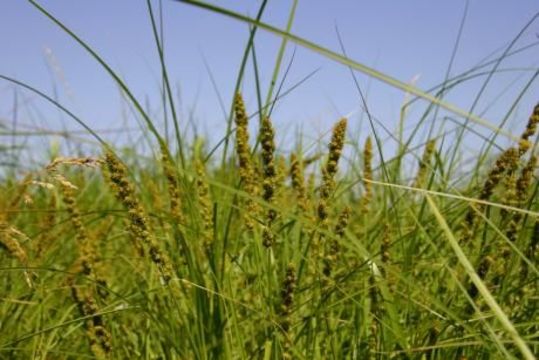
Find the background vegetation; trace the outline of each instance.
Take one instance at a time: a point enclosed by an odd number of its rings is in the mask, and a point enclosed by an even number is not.
[[[444,93],[475,77],[489,77],[499,69],[486,70],[485,62],[425,92],[290,33],[295,8],[285,31],[260,22],[266,2],[262,2],[258,15],[252,18],[199,1],[183,1],[250,24],[251,33],[234,91],[227,130],[217,147],[209,148],[203,138],[186,138],[182,133],[163,53],[158,17],[149,0],[148,9],[162,66],[163,105],[170,113],[173,136],[169,140],[113,68],[87,44],[35,1],[30,2],[84,48],[115,81],[146,126],[152,153],[138,152],[135,144],[111,145],[62,104],[28,84],[2,75],[2,80],[36,94],[81,125],[99,143],[98,154],[57,154],[53,149],[47,165],[21,175],[16,166],[5,167],[1,184],[0,263],[3,278],[0,295],[0,358],[13,359],[143,358],[148,359],[306,359],[347,358],[460,359],[533,358],[539,352],[538,291],[539,225],[536,145],[539,107],[529,103],[529,116],[520,119],[514,134],[502,128],[521,98],[516,98],[500,126],[444,101]],[[404,127],[410,105],[420,98],[429,103],[412,131],[389,134],[399,145],[391,155],[386,149],[383,124],[370,115],[362,90],[357,87],[371,131],[365,143],[355,141],[346,118],[337,119],[325,138],[310,143],[300,135],[291,151],[276,148],[276,131],[271,120],[273,107],[283,93],[275,80],[267,90],[241,88],[246,64],[256,61],[253,45],[257,31],[265,30],[284,39],[272,78],[276,80],[283,70],[281,62],[287,42],[293,42],[404,91],[413,96],[400,109],[399,129]],[[446,132],[430,123],[431,115],[443,110],[455,115],[445,120],[459,122],[456,131]],[[472,160],[463,156],[464,137],[470,131],[483,139]],[[250,90],[257,94],[258,108],[247,108],[241,94]],[[494,65],[520,49],[510,49],[489,63]],[[477,133],[472,124],[488,130],[488,134]],[[535,69],[528,83],[532,83],[539,72]],[[508,138],[510,145],[501,145],[500,138]]]

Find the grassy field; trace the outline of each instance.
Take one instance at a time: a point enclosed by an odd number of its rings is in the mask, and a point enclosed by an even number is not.
[[[242,15],[194,1],[186,1],[253,25],[251,41],[257,28],[283,36],[283,48],[291,41],[429,102],[415,130],[408,136],[394,134],[399,146],[393,154],[384,151],[384,140],[368,113],[372,130],[364,144],[355,141],[346,118],[336,119],[326,138],[314,144],[299,141],[292,151],[277,150],[270,109],[278,89],[269,88],[267,105],[252,109],[246,108],[241,89],[244,63],[237,81],[228,127],[218,148],[209,148],[203,138],[187,139],[179,131],[170,143],[115,71],[91,48],[38,4],[31,2],[93,56],[113,78],[143,120],[154,148],[151,154],[137,152],[134,145],[113,146],[62,105],[29,85],[2,75],[2,79],[45,99],[85,128],[99,144],[98,155],[53,157],[45,166],[21,174],[17,169],[8,169],[2,174],[0,205],[0,358],[5,359],[401,359],[534,359],[539,352],[539,188],[537,178],[537,129],[539,125],[539,105],[529,104],[529,115],[519,120],[514,135],[445,101],[442,94],[481,68],[454,77],[427,93],[305,40]],[[417,142],[419,132],[429,127],[430,115],[440,109],[454,113],[462,123],[451,136],[431,130],[426,141]],[[490,130],[473,159],[463,157],[461,151],[471,123]],[[171,87],[163,61],[164,106],[175,109]],[[161,60],[163,54],[151,2],[147,2]],[[498,137],[508,137],[512,145],[499,146]],[[252,56],[250,40],[245,49],[245,60]],[[181,120],[171,111],[176,127]],[[274,77],[281,71],[277,60]],[[407,114],[403,106],[401,122]]]

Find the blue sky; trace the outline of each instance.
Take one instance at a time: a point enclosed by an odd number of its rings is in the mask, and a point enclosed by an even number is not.
[[[349,57],[406,82],[416,79],[417,87],[426,89],[443,81],[467,1],[345,1],[299,0],[292,32],[335,51],[340,51],[335,28],[340,29]],[[122,101],[117,87],[95,61],[62,31],[26,1],[4,0],[0,5],[0,74],[19,79],[55,97],[95,129],[106,129],[138,126]],[[188,119],[214,143],[225,131],[224,115],[208,72],[214,76],[217,89],[228,110],[240,61],[248,35],[247,25],[204,10],[172,1],[163,0],[166,57],[171,78],[182,99],[181,113],[184,125]],[[86,41],[122,76],[140,100],[149,107],[157,124],[162,123],[159,99],[160,69],[145,1],[124,0],[62,1],[43,0],[38,2]],[[300,128],[312,136],[327,131],[338,117],[359,109],[360,102],[349,70],[317,54],[290,44],[286,50],[285,67],[295,49],[295,57],[284,88],[289,87],[314,70],[318,70],[314,76],[279,103],[273,115],[273,120],[280,131],[279,142],[293,141],[294,131]],[[463,32],[451,73],[457,74],[468,69],[495,52],[500,53],[539,9],[537,1],[470,0]],[[538,66],[539,48],[533,47],[501,63],[502,68],[519,70],[495,74],[475,111],[497,124]],[[395,129],[404,93],[358,73],[359,83],[367,93],[369,109],[389,129]],[[79,129],[77,125],[28,92],[17,91],[17,120],[20,126]],[[264,94],[267,89],[280,42],[276,35],[260,32],[255,42]],[[510,121],[512,131],[518,133],[537,99],[538,87],[535,81],[519,103]],[[15,86],[0,80],[0,121],[9,127],[15,115],[14,108]],[[285,26],[292,1],[270,1],[262,20],[281,28]],[[465,109],[469,107],[482,83],[474,80],[448,95],[448,100]],[[220,5],[252,16],[256,14],[260,1],[228,1],[215,2]],[[242,90],[249,108],[257,108],[251,64]],[[538,41],[539,24],[534,23],[517,42],[516,48]],[[362,137],[371,130],[359,123],[360,113],[350,118]],[[415,106],[410,111],[410,125],[421,112],[424,104]]]

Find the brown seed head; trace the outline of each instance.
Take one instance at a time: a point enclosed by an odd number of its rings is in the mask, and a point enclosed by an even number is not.
[[[236,131],[236,152],[239,162],[239,173],[243,188],[250,197],[246,202],[247,211],[245,216],[246,226],[248,229],[252,230],[254,226],[251,216],[252,216],[258,213],[258,205],[251,198],[258,196],[258,187],[255,180],[256,176],[252,163],[249,143],[248,122],[248,117],[245,109],[245,105],[242,96],[238,93],[235,97],[234,104]]]
[[[329,146],[329,151],[328,158],[322,172],[322,184],[320,190],[320,201],[318,207],[318,217],[320,221],[325,221],[328,215],[327,208],[327,201],[334,190],[335,186],[335,182],[334,178],[336,174],[338,166],[338,162],[340,158],[344,144],[346,131],[347,122],[346,118],[342,118],[334,127],[331,140]]]
[[[372,165],[373,153],[372,140],[370,136],[366,140],[364,147],[363,158],[363,178],[368,181],[363,181],[364,187],[364,191],[363,196],[361,202],[361,213],[365,215],[368,211],[372,198],[372,184],[367,180],[373,180],[373,172]]]
[[[521,157],[526,151],[527,152],[531,146],[530,138],[534,135],[537,129],[539,122],[539,103],[534,108],[534,109],[531,115],[527,124],[526,128],[522,134],[519,143],[519,153]]]
[[[134,187],[129,180],[127,170],[124,164],[111,152],[107,151],[105,154],[105,159],[104,163],[107,168],[107,173],[115,191],[115,195],[119,202],[122,203],[128,212],[129,225],[128,228],[134,239],[149,248],[150,257],[153,263],[159,268],[163,280],[166,284],[171,278],[171,267],[167,257],[161,251],[151,233],[145,212],[136,195]]]
[[[170,211],[172,219],[178,224],[183,224],[185,221],[183,214],[181,203],[181,198],[179,185],[179,181],[175,167],[175,165],[170,156],[165,144],[161,143],[161,157],[163,169],[164,174],[167,181],[168,190],[170,205]]]

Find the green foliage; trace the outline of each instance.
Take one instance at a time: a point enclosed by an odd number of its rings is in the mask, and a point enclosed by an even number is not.
[[[29,359],[139,358],[148,359],[462,359],[533,358],[539,351],[539,269],[539,209],[534,140],[539,108],[535,108],[530,119],[522,119],[522,136],[508,135],[515,145],[494,154],[496,135],[507,135],[506,131],[443,100],[444,90],[458,85],[469,73],[446,79],[440,93],[422,91],[289,33],[297,2],[292,4],[286,32],[259,22],[267,1],[263,1],[256,19],[198,1],[182,1],[249,23],[252,28],[235,89],[222,156],[215,150],[206,152],[200,138],[191,149],[180,128],[165,63],[163,46],[150,0],[147,5],[163,74],[163,107],[171,109],[176,135],[175,144],[167,144],[164,136],[122,80],[92,48],[36,2],[29,1],[84,48],[118,84],[147,126],[160,153],[150,159],[131,146],[122,155],[61,104],[31,86],[4,76],[0,78],[41,96],[82,125],[102,144],[102,158],[56,158],[47,168],[30,170],[23,180],[8,172],[0,184],[0,272],[0,359]],[[274,145],[280,129],[274,129],[268,117],[280,94],[273,94],[288,40],[431,102],[408,139],[397,133],[399,148],[391,159],[383,150],[383,139],[369,114],[372,129],[364,150],[348,135],[346,118],[336,122],[332,139],[322,147],[323,157],[305,150],[301,138],[290,157]],[[248,58],[254,55],[255,34],[258,28],[283,37],[265,105],[257,82],[261,134],[248,136],[249,111],[237,95]],[[460,150],[445,146],[446,133],[417,143],[416,134],[440,106],[462,117],[459,144],[470,120],[493,130],[468,177],[458,173]],[[236,153],[227,150],[236,119]],[[413,157],[415,167],[407,167],[404,158]],[[259,139],[260,145],[251,146],[249,139]],[[409,103],[402,107],[402,123]]]

